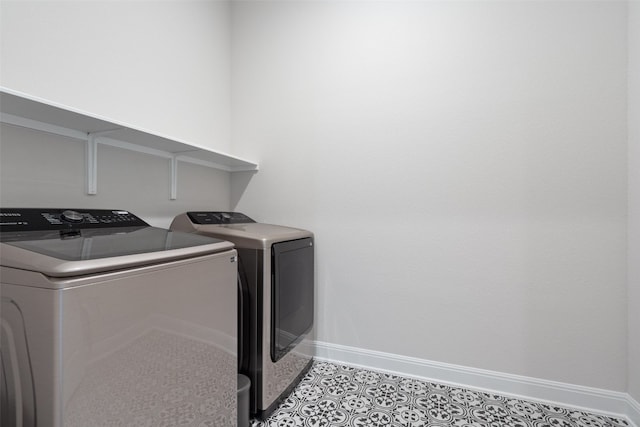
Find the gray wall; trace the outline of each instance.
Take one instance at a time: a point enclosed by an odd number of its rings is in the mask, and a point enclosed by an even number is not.
[[[0,205],[9,206],[115,207],[132,210],[156,225],[167,226],[173,215],[188,209],[238,209],[263,221],[301,226],[315,231],[318,239],[319,338],[325,342],[628,392],[640,401],[640,339],[639,202],[638,55],[638,3],[614,2],[234,2],[232,20],[228,1],[70,2],[1,1],[1,85],[168,136],[257,160],[261,166],[259,174],[230,174],[180,163],[178,201],[169,201],[169,165],[166,159],[100,146],[98,196],[85,196],[84,145],[77,141],[5,125],[0,126]]]
[[[232,176],[232,206],[262,221],[300,226],[316,232],[318,256],[318,339],[326,342],[624,392],[627,387],[627,142],[626,101],[627,79],[627,15],[625,2],[276,2],[244,1],[233,3],[232,135],[236,154],[260,161],[261,171],[253,177]]]
[[[178,166],[178,200],[170,200],[170,160],[99,144],[98,153],[98,195],[86,195],[85,162],[85,146],[83,142],[63,137],[3,124],[0,129],[0,206],[11,207],[111,208],[129,210],[156,226],[168,227],[172,218],[179,213],[190,210],[228,209],[230,193],[230,173],[206,167],[180,162]]]
[[[149,0],[145,1],[77,0],[33,1],[25,0],[2,0],[0,7],[0,85],[22,92],[160,135],[225,152],[230,150],[229,23],[229,3],[225,1],[201,0]]]
[[[0,82],[2,86],[97,116],[193,144],[223,151],[230,150],[230,84],[229,3],[224,1],[181,0],[177,1],[53,1],[49,2],[3,0],[0,5]],[[227,209],[229,205],[229,173],[180,162],[178,166],[178,200],[170,201],[170,165],[166,159],[100,145],[98,151],[98,195],[86,196],[85,146],[82,142],[48,134],[3,125],[0,134],[1,175],[0,202],[3,206],[62,206],[128,209],[157,225],[168,226],[174,215],[189,209]]]

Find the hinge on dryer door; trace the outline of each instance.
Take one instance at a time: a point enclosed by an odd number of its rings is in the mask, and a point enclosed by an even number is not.
[[[238,257],[237,256],[233,256],[230,258],[230,262],[234,263],[237,262]]]

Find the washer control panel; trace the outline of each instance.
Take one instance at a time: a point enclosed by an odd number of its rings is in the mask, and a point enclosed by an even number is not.
[[[254,223],[256,222],[244,214],[237,212],[223,212],[219,211],[213,212],[187,212],[187,215],[194,224],[229,224],[250,223]]]
[[[53,230],[101,228],[112,227],[129,227],[148,226],[148,224],[130,212],[122,210],[93,209],[89,210],[65,209],[16,208],[0,208],[0,232]]]

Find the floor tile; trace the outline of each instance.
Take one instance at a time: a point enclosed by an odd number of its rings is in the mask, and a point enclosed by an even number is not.
[[[314,362],[313,367],[275,413],[264,421],[252,420],[252,427],[330,427],[334,426],[367,427],[389,426],[394,427],[498,427],[502,426],[525,427],[631,427],[626,420],[558,406],[527,401],[499,395],[440,384],[327,362]]]

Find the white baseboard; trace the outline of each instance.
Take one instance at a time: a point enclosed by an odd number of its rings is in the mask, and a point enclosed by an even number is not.
[[[583,409],[592,412],[626,418],[637,426],[640,427],[640,404],[626,393],[588,387],[462,366],[425,360],[416,358],[323,342],[315,341],[313,345],[316,359],[329,361],[394,373],[436,382],[495,392],[500,394]]]

